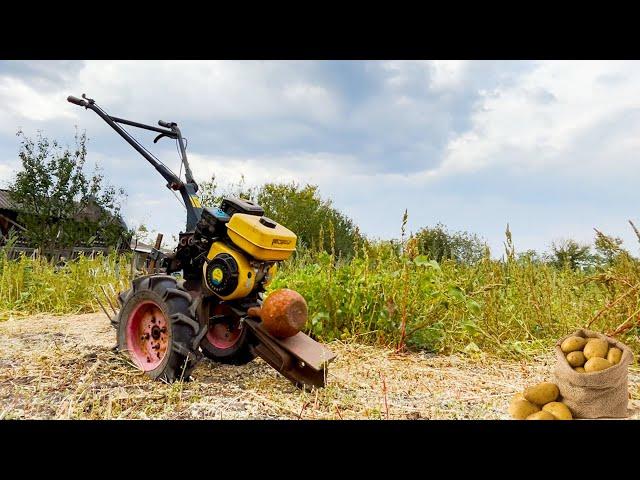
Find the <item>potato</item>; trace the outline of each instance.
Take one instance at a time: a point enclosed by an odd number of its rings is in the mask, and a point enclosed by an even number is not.
[[[622,350],[618,349],[620,348],[613,347],[608,350],[609,351],[607,355],[607,360],[613,364],[614,365],[619,363],[621,359],[622,355]]]
[[[577,367],[573,369],[575,370],[575,371],[579,373],[585,373],[585,371],[584,367]]]
[[[608,342],[604,340],[597,338],[593,338],[588,340],[584,348],[583,353],[587,360],[598,357],[603,359],[607,357],[607,353],[609,348]]]
[[[548,382],[543,382],[534,386],[527,388],[523,393],[524,398],[530,402],[540,406],[542,406],[548,403],[556,400],[559,394],[559,389],[555,384]]]
[[[586,361],[586,359],[582,351],[574,351],[567,354],[566,358],[569,364],[573,367],[579,367],[583,366]]]
[[[587,339],[582,337],[577,336],[573,336],[564,340],[561,345],[561,350],[565,353],[569,353],[575,351],[582,350],[587,342]]]
[[[595,372],[607,369],[613,365],[611,362],[606,359],[598,357],[593,357],[586,362],[584,366],[585,372],[588,373]]]
[[[522,420],[526,418],[530,415],[539,411],[540,411],[540,407],[528,401],[520,394],[516,394],[512,400],[509,406],[509,413],[511,417],[515,419]]]
[[[542,410],[543,411],[550,413],[558,420],[569,420],[573,419],[571,412],[565,404],[561,402],[550,402],[543,407]]]
[[[546,411],[543,410],[536,413],[534,413],[525,418],[527,419],[525,420],[556,420],[556,417],[552,414]]]

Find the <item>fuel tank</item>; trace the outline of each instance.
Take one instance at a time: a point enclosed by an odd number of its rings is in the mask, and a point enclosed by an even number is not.
[[[227,224],[227,233],[234,244],[255,259],[265,261],[278,261],[288,259],[295,250],[297,238],[295,234],[285,227],[266,217],[239,213],[235,213]]]

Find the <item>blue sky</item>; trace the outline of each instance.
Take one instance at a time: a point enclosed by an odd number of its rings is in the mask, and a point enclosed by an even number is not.
[[[17,167],[18,138],[14,135],[20,127],[30,136],[38,130],[65,143],[72,143],[75,125],[88,133],[90,162],[98,162],[110,182],[126,189],[125,219],[131,225],[146,223],[169,237],[184,227],[184,210],[164,185],[163,178],[93,113],[65,102],[66,96],[86,93],[112,115],[155,125],[158,119],[177,122],[190,142],[188,148],[195,177],[203,180],[215,174],[220,183],[237,181],[242,173],[248,184],[291,180],[314,184],[371,237],[398,237],[403,210],[408,207],[410,231],[440,222],[455,230],[467,230],[485,237],[497,257],[501,254],[506,223],[510,224],[517,250],[546,250],[551,241],[570,237],[585,242],[593,241],[593,226],[624,239],[626,247],[638,254],[639,245],[626,220],[640,221],[640,210],[635,203],[640,176],[640,62],[599,61],[143,61],[1,61],[0,66],[0,186],[5,185]],[[171,140],[152,145],[153,134],[130,129],[166,163],[177,171],[178,158]]]

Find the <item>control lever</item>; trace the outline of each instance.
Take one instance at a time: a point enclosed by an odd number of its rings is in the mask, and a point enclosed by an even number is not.
[[[168,135],[164,133],[159,134],[156,138],[155,136],[155,139],[153,141],[153,143],[157,143],[159,139],[162,139],[160,138],[167,136],[168,138]]]

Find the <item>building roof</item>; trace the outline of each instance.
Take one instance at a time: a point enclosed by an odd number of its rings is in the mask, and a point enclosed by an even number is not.
[[[154,245],[149,245],[138,240],[132,238],[130,245],[131,249],[137,252],[149,254],[154,249]],[[166,254],[174,252],[172,251],[174,250],[162,247],[161,246],[160,251]]]
[[[76,216],[77,220],[85,220],[95,221],[99,219],[102,209],[94,202],[90,202],[85,209],[85,210]],[[4,189],[0,189],[0,209],[15,211],[19,211],[19,209],[15,202],[11,199],[9,190]],[[128,227],[122,218],[118,216],[118,220],[125,229]]]
[[[15,206],[13,201],[11,199],[9,190],[4,189],[0,189],[0,209],[11,210],[15,210]]]

